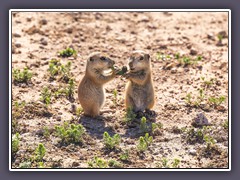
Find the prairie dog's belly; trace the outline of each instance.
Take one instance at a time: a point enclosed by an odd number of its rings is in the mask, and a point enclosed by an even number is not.
[[[138,87],[134,86],[132,89],[132,98],[137,109],[140,110],[144,110],[146,105],[147,96],[147,92],[146,88],[142,87]]]

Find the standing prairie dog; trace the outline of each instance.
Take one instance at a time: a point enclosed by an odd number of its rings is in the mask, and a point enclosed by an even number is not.
[[[154,105],[155,98],[154,97],[154,93],[153,82],[151,77],[152,71],[151,73],[151,68],[150,55],[146,53],[143,51],[137,50],[139,51],[133,51],[131,55],[130,56],[129,63],[128,63],[130,71],[126,74],[125,73],[125,77],[129,80],[126,86],[125,99],[125,105],[126,109],[130,108],[135,112],[150,110]]]
[[[98,116],[100,113],[100,108],[103,106],[105,98],[103,85],[111,80],[115,77],[115,72],[113,68],[112,68],[115,63],[115,62],[106,56],[106,55],[99,52],[94,52],[96,53],[93,53],[88,57],[86,67],[86,71],[84,76],[80,82],[80,83],[78,87],[78,98],[82,107],[84,111],[84,115],[94,117]]]

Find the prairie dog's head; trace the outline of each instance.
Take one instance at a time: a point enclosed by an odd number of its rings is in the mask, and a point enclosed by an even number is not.
[[[106,54],[99,52],[95,52],[91,54],[90,54],[87,60],[87,66],[86,71],[93,73],[91,72],[97,72],[95,71],[102,73],[103,73],[103,71],[107,70],[111,70],[111,69],[115,63],[115,61],[114,61],[107,56]]]
[[[150,67],[150,55],[147,53],[143,51],[137,50],[139,51],[133,51],[131,55],[130,56],[128,66],[129,64],[129,67],[130,71],[135,72],[140,70],[149,69]]]

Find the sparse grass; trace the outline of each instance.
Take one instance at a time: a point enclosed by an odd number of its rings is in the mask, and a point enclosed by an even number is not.
[[[16,134],[12,136],[12,153],[14,154],[19,150],[19,146],[20,140],[19,133],[16,133]]]
[[[124,118],[124,122],[128,124],[129,123],[130,123],[136,118],[136,114],[133,112],[132,108],[127,108],[127,110],[126,114]]]
[[[76,115],[78,119],[80,117],[82,112],[83,112],[83,108],[79,107],[76,109]]]
[[[46,149],[42,143],[40,143],[36,149],[35,152],[34,160],[38,162],[42,162],[43,160],[44,155],[45,157]]]
[[[65,92],[67,97],[70,98],[72,98],[74,95],[74,88],[75,84],[73,79],[69,79],[68,85]]]
[[[198,63],[198,61],[202,60],[202,56],[198,56],[194,59],[192,59],[192,58],[187,56],[183,56],[181,59],[179,55],[176,56],[175,54],[175,59],[177,59],[180,64],[186,66],[196,64]]]
[[[212,137],[208,135],[204,135],[204,137],[203,138],[207,146],[207,149],[211,149],[211,148],[215,143],[215,139]]]
[[[59,52],[59,55],[62,57],[67,57],[76,56],[77,55],[77,51],[72,48],[69,47]]]
[[[24,83],[28,84],[31,80],[33,74],[31,74],[33,73],[29,71],[27,67],[25,67],[22,71],[19,69],[13,69],[13,82],[16,83]]]
[[[151,135],[150,137],[148,133],[146,133],[144,137],[142,136],[141,135],[138,141],[137,148],[137,149],[140,153],[141,151],[141,153],[146,151],[151,143],[152,143],[153,139]]]
[[[41,101],[47,105],[49,105],[51,102],[51,98],[52,94],[50,90],[49,91],[48,87],[44,87],[42,90],[41,94],[39,95],[41,96],[40,99]]]
[[[108,133],[109,132],[104,132],[103,136],[103,140],[105,147],[105,148],[110,150],[115,149],[118,145],[119,147],[119,145],[121,141],[121,136],[119,134],[115,134],[112,138]]]
[[[83,126],[79,124],[80,125],[70,124],[66,122],[62,125],[64,126],[56,126],[55,128],[56,132],[56,136],[60,138],[61,139],[61,143],[66,144],[74,143],[75,144],[82,143],[83,141],[83,136],[85,132],[85,130]]]
[[[203,82],[203,86],[208,88],[209,87],[213,85],[216,80],[215,78],[211,78],[208,80],[207,81],[205,77],[201,77],[201,79]]]
[[[108,166],[108,162],[103,159],[100,158],[95,156],[92,160],[88,162],[88,167],[91,168],[107,168]]]
[[[189,105],[193,104],[192,103],[192,97],[191,93],[188,93],[185,98],[186,103]]]
[[[168,159],[167,158],[163,158],[161,164],[162,162],[162,167],[167,168],[169,168],[168,161]]]

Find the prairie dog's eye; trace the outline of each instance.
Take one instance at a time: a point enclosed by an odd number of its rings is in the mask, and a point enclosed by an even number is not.
[[[91,62],[95,60],[94,59],[93,57],[90,57],[90,60]]]
[[[99,58],[101,59],[99,60],[105,61],[107,59],[103,56]]]
[[[143,60],[144,58],[142,55],[139,59],[139,60]]]

